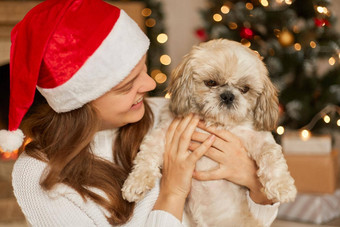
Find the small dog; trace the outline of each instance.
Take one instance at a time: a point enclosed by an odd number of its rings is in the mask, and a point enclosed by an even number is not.
[[[257,174],[267,197],[272,201],[287,202],[294,200],[296,193],[293,179],[290,174],[280,146],[275,141],[272,135],[269,131],[273,130],[278,118],[278,104],[277,91],[268,76],[268,71],[257,53],[237,42],[224,39],[219,39],[206,42],[192,48],[177,68],[173,71],[171,81],[168,89],[171,95],[170,105],[161,112],[160,121],[155,129],[146,136],[134,161],[134,166],[122,189],[123,197],[129,201],[138,201],[153,187],[157,179],[161,177],[160,167],[161,169],[165,140],[166,130],[175,116],[184,116],[190,113],[198,114],[205,122],[207,126],[213,125],[228,130],[240,138],[250,157],[255,160],[258,167]],[[252,215],[248,206],[246,194],[247,189],[225,180],[207,181],[198,181],[193,179],[192,188],[187,200],[186,211],[191,220],[191,226],[248,226],[252,227],[261,225]],[[203,171],[215,168],[219,164],[204,156],[196,163],[196,170]]]

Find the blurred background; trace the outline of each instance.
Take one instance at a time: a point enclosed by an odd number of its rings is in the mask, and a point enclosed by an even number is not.
[[[281,205],[278,218],[272,226],[340,226],[339,152],[340,145],[340,0],[155,0],[133,1],[107,1],[122,8],[134,19],[150,38],[151,44],[147,62],[149,73],[157,83],[157,87],[149,96],[166,96],[165,89],[172,71],[193,45],[215,38],[225,38],[235,40],[259,53],[267,66],[272,80],[280,90],[280,118],[277,129],[273,131],[273,135],[282,146],[291,173],[295,179],[299,194],[295,202]],[[11,0],[0,0],[0,128],[5,128],[7,123],[9,69],[10,32],[14,25],[22,19],[26,12],[41,1]],[[17,156],[16,152],[8,153],[0,150],[0,226],[27,226],[13,195],[10,182],[11,169]]]

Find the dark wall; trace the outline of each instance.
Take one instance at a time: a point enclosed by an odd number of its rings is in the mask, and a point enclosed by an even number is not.
[[[9,64],[5,64],[7,65],[0,66],[0,129],[7,129],[8,127],[8,119],[9,105],[10,85],[10,81]],[[31,107],[28,111],[24,117],[24,119],[35,111],[35,108],[41,104],[47,103],[47,102],[44,97],[40,94],[38,90],[36,89],[34,98],[33,103]]]
[[[0,66],[0,129],[6,128],[7,129],[8,122],[8,118],[9,98],[9,64],[4,65]]]

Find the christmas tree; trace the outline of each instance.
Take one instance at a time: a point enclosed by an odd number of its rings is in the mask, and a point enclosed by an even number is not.
[[[148,72],[151,77],[155,80],[157,84],[156,89],[149,93],[150,96],[165,96],[165,90],[168,78],[168,66],[171,62],[171,58],[167,55],[165,51],[165,47],[168,37],[165,32],[165,28],[163,20],[163,11],[161,2],[154,0],[139,0],[145,3],[145,7],[141,13],[145,18],[145,25],[147,29],[147,35],[150,40],[150,47],[148,53],[147,60]]]
[[[206,22],[204,26],[195,32],[202,41],[218,38],[225,38],[238,41],[258,52],[263,58],[272,80],[277,86],[280,92],[280,106],[281,114],[280,123],[286,127],[296,129],[303,127],[319,114],[322,119],[327,113],[322,110],[330,110],[329,106],[333,107],[330,112],[334,114],[335,121],[329,122],[335,127],[339,128],[340,122],[339,118],[340,90],[340,35],[335,30],[335,17],[331,10],[331,0],[228,0],[209,0],[209,8],[201,12]],[[315,127],[316,129],[326,126],[319,123]]]
[[[158,0],[109,0],[109,2],[120,7],[129,5],[129,3],[133,4],[137,2],[142,4],[143,6],[142,10],[137,10],[133,12],[142,15],[144,18],[144,25],[140,24],[145,31],[147,35],[150,40],[150,46],[147,55],[147,60],[146,64],[148,68],[148,72],[151,77],[156,81],[157,85],[155,89],[148,94],[151,96],[165,96],[165,90],[168,80],[169,69],[168,68],[171,62],[171,58],[166,52],[166,46],[168,39],[165,29],[165,25],[163,19],[163,4]],[[118,4],[120,3],[125,3],[122,5]]]

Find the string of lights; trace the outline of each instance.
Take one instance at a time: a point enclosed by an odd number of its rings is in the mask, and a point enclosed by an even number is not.
[[[340,128],[340,107],[332,104],[329,104],[319,112],[315,115],[309,123],[298,130],[301,138],[304,140],[308,140],[311,136],[312,134],[311,132],[313,128],[318,121],[322,119],[327,124],[329,124],[332,120],[336,121],[336,125]],[[283,126],[278,126],[275,132],[279,135],[283,135],[285,131],[285,127]]]

